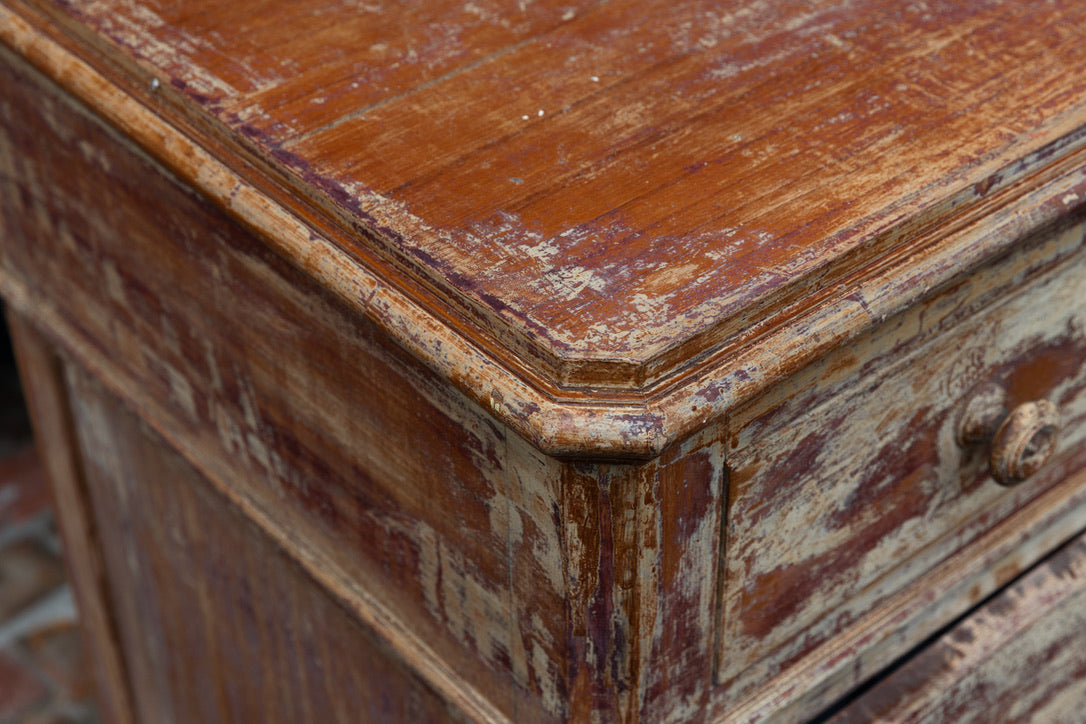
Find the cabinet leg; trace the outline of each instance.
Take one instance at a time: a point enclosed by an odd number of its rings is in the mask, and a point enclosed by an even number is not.
[[[96,678],[99,707],[105,721],[126,724],[134,721],[131,693],[123,654],[109,603],[109,590],[84,480],[71,418],[68,391],[62,375],[62,363],[47,340],[15,311],[8,309],[7,317],[21,379],[34,428],[36,440],[56,504],[56,517],[65,545],[65,553],[80,612],[81,622]]]

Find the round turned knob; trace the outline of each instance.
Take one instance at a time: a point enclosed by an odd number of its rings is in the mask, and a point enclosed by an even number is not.
[[[1060,424],[1059,414],[1054,404],[1045,399],[1021,404],[1008,413],[1005,406],[1006,393],[999,385],[987,383],[975,389],[963,412],[958,429],[958,442],[964,446],[991,442],[989,461],[990,474],[997,483],[1008,487],[1022,482],[1040,470],[1056,448]]]
[[[1046,400],[1023,403],[1012,410],[999,427],[993,438],[989,461],[990,472],[994,480],[1003,485],[1014,485],[1027,479],[1041,469],[1055,450],[1060,426],[1059,414],[1054,404]]]

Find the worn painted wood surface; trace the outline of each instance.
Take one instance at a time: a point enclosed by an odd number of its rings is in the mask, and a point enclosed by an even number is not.
[[[30,70],[12,63],[0,71],[2,96],[22,112],[1,125],[0,289],[12,305],[50,331],[57,344],[103,379],[226,499],[251,519],[335,599],[468,718],[478,720],[637,719],[652,714],[682,718],[702,711],[711,689],[712,633],[724,452],[722,427],[708,427],[649,464],[563,462],[544,456],[405,353],[388,336],[356,316],[218,210],[176,183],[113,132],[56,93]],[[156,652],[149,668],[189,665]],[[79,428],[107,428],[109,416],[83,419]],[[131,426],[121,426],[112,436],[128,437]],[[151,653],[129,653],[143,662]]]
[[[716,589],[713,567],[719,548],[721,500],[724,476],[724,443],[721,433],[707,429],[664,455],[656,466],[574,464],[567,467],[561,515],[566,527],[569,561],[569,605],[571,613],[571,721],[658,721],[681,722],[706,720],[712,687],[711,659]]]
[[[827,721],[839,724],[876,721],[896,722],[1037,722],[1073,724],[1082,720],[1086,701],[1086,537],[1079,536],[911,659],[895,669]]]
[[[446,289],[442,280],[417,281],[421,277],[379,255],[367,229],[349,212],[346,220],[320,206],[322,195],[280,176],[278,164],[236,146],[237,136],[206,128],[207,117],[183,104],[179,112],[168,89],[150,72],[129,67],[114,53],[99,54],[95,37],[72,27],[67,14],[43,19],[22,5],[18,14],[0,4],[0,39],[26,56],[163,161],[191,185],[210,196],[342,300],[390,332],[421,359],[546,452],[561,455],[650,458],[852,336],[1011,245],[1023,232],[1066,213],[1086,197],[1086,180],[1074,138],[1023,156],[995,176],[982,178],[968,193],[975,203],[950,203],[954,213],[938,222],[904,213],[888,239],[898,246],[866,264],[859,257],[836,284],[828,272],[795,304],[779,309],[768,302],[751,307],[742,332],[710,344],[698,335],[644,368],[618,360],[558,362],[533,345],[546,330],[532,330],[525,345],[509,337],[518,327],[490,318],[475,305],[461,306],[463,288]],[[880,245],[873,237],[858,250],[875,253]],[[48,23],[69,27],[68,34],[55,33]],[[749,287],[745,275],[736,290]],[[694,285],[710,293],[715,287]]]
[[[1086,464],[1086,318],[1081,304],[1067,302],[1086,298],[1086,268],[1082,225],[1044,236],[1007,263],[986,270],[939,297],[905,312],[835,353],[785,387],[739,411],[731,419],[729,461],[730,478],[717,677],[729,700],[737,701],[805,657],[826,658],[826,646],[840,647],[851,631],[864,631],[864,621],[881,616],[911,584],[919,591],[932,590],[921,578],[1012,514],[1041,499],[1046,491]],[[956,438],[963,408],[979,383],[994,382],[1007,389],[1009,408],[1031,400],[1048,399],[1058,407],[1063,423],[1056,455],[1038,476],[1011,490],[993,483],[987,468],[988,449],[961,446]],[[939,618],[921,607],[908,618],[880,632],[897,655],[904,641],[892,639],[897,629],[917,644],[923,628],[909,631],[910,617],[931,628]],[[1047,268],[1048,273],[978,314],[977,303],[1006,294],[1007,286]],[[1086,527],[1086,510],[1079,508],[1070,519],[1071,531]],[[997,579],[971,589],[973,600],[990,592]],[[955,574],[964,579],[980,571],[966,568]],[[865,630],[866,647],[876,644]],[[856,664],[844,658],[842,670]],[[1052,271],[1052,260],[1065,260]]]
[[[814,714],[1086,526],[1086,342],[1080,300],[1086,297],[1081,207],[1086,194],[1081,127],[1083,6],[1070,3],[933,3],[575,4],[399,6],[265,1],[257,6],[12,0],[0,4],[0,294],[68,360],[83,461],[97,485],[95,510],[74,504],[74,528],[111,524],[118,537],[99,543],[111,588],[142,603],[109,603],[124,621],[116,669],[148,694],[135,700],[141,716],[228,718],[253,700],[185,701],[204,685],[167,642],[190,638],[210,671],[233,659],[280,661],[287,647],[338,660],[343,632],[388,660],[394,686],[429,715],[484,721],[667,721],[795,719]],[[1064,417],[1064,437],[1053,462],[1022,487],[1003,491],[985,482],[983,451],[955,448],[954,419],[969,387],[993,378],[1007,386],[1012,402],[1051,396]],[[197,631],[175,620],[174,597],[223,615],[252,598],[241,573],[267,552],[278,551],[263,598],[277,598],[245,619],[263,633]],[[207,519],[237,557],[203,548],[187,516]],[[131,497],[131,520],[108,508],[106,491]],[[134,578],[124,544],[147,542]],[[273,628],[276,615],[304,622],[297,636]],[[289,678],[271,662],[251,675]],[[299,672],[301,690],[317,691],[317,678]],[[370,685],[344,674],[361,699]],[[419,714],[389,703],[388,717]],[[162,478],[143,491],[140,472]],[[545,112],[520,113],[526,97]]]
[[[560,382],[610,386],[639,385],[651,360],[657,378],[780,306],[840,277],[871,257],[1018,180],[1044,161],[1010,165],[1055,143],[1044,155],[1066,153],[1084,117],[1086,12],[1080,3],[1049,1],[1040,13],[1032,2],[694,2],[672,3],[510,2],[390,4],[264,2],[236,9],[154,1],[42,2],[29,2],[72,34],[89,38],[106,58],[147,83],[156,78],[164,112],[199,117],[201,127],[262,159],[321,207],[368,234],[360,240],[486,322],[489,332],[550,361]]]

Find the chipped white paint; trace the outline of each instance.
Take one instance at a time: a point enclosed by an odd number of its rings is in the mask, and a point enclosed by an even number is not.
[[[1079,308],[1069,308],[1059,300],[1086,298],[1086,259],[1079,259],[1027,287],[1002,304],[956,322],[949,333],[941,334],[946,322],[924,304],[837,351],[765,401],[766,413],[758,402],[732,420],[738,428],[728,462],[737,486],[731,504],[717,674],[733,703],[788,672],[805,651],[816,659],[824,647],[881,615],[879,606],[916,582],[997,521],[1008,517],[1037,495],[1028,483],[1008,491],[988,480],[979,455],[971,456],[956,443],[958,411],[976,383],[1029,363],[1053,343],[1086,349],[1086,318]],[[1046,397],[1058,403],[1065,422],[1059,450],[1073,450],[1086,441],[1086,358],[1073,360],[1048,376]],[[941,309],[963,308],[993,287],[993,279],[979,279],[958,288],[955,298],[941,302]],[[1051,248],[1074,248],[1082,243],[1082,226],[1050,239]],[[870,363],[909,339],[908,354]],[[770,621],[759,610],[769,600],[776,608]],[[904,652],[886,643],[887,660]],[[930,609],[915,611],[934,627]],[[1005,279],[1017,273],[1013,266],[1000,272]],[[869,540],[867,531],[878,531],[877,539]]]
[[[700,382],[716,374],[714,382],[669,393],[649,403],[583,404],[577,399],[572,405],[548,396],[506,370],[432,316],[426,315],[362,264],[333,255],[337,243],[314,234],[292,214],[220,165],[200,166],[205,159],[195,147],[168,137],[163,143],[167,155],[192,155],[189,160],[174,158],[203,189],[211,189],[212,194],[228,191],[234,213],[263,231],[276,233],[276,240],[298,266],[334,284],[339,295],[399,338],[412,352],[423,357],[449,379],[472,391],[476,400],[486,399],[499,419],[536,433],[546,442],[562,441],[582,456],[595,453],[610,454],[623,436],[637,434],[635,454],[658,453],[664,444],[690,432],[690,424],[701,425],[733,409],[741,395],[728,387],[736,378],[721,379],[718,365],[707,365],[689,374]],[[386,526],[419,544],[420,568],[426,607],[432,618],[441,622],[464,649],[478,652],[488,664],[501,663],[508,657],[517,682],[526,687],[537,686],[547,706],[559,707],[559,677],[564,673],[553,665],[553,646],[562,640],[552,621],[517,610],[514,589],[515,571],[491,584],[477,576],[479,568],[464,549],[454,547],[428,523],[394,520]],[[449,418],[483,444],[465,449],[464,460],[475,469],[493,472],[485,491],[466,494],[486,508],[480,529],[494,539],[483,541],[511,559],[523,548],[533,552],[522,565],[530,569],[537,563],[541,568],[540,584],[549,583],[557,597],[566,594],[560,535],[554,532],[554,491],[542,491],[525,484],[530,478],[493,471],[492,458],[505,459],[502,444],[491,445],[491,436],[485,433],[494,423],[423,370],[415,369],[403,373],[414,380],[420,399],[437,401],[440,409],[453,409]],[[220,448],[228,455],[199,464],[212,467],[224,489],[230,490],[229,475],[221,474],[238,466],[268,474],[253,479],[276,478],[275,482],[302,488],[319,484],[299,477],[275,451],[274,426],[264,414],[265,404],[255,382],[256,370],[230,369],[230,378],[240,380],[238,395],[228,397],[222,390],[221,373],[229,369],[213,360],[217,354],[227,359],[227,352],[207,349],[209,370],[188,370],[166,365],[168,396],[193,417],[200,412],[197,405],[184,403],[194,398],[189,375],[202,372],[220,396],[212,395],[207,414],[219,431],[219,440],[199,444]],[[523,227],[531,225],[511,214],[499,214],[496,219],[478,223],[461,236],[438,237],[456,249],[441,249],[449,266],[456,269],[456,250],[491,251],[496,232],[501,240],[499,260],[513,258],[519,245],[526,256],[540,262],[543,280],[566,295],[565,302],[583,298],[591,292],[604,293],[611,291],[603,280],[616,278],[615,268],[605,268],[604,273],[583,264],[563,262],[570,250],[564,241],[593,242],[600,228],[587,228],[547,240],[546,235]],[[626,288],[628,305],[611,322],[630,330],[615,329],[602,322],[589,327],[599,334],[599,342],[616,339],[651,350],[653,330],[645,330],[646,323],[678,320],[695,328],[698,318],[678,314],[665,293],[654,293],[654,285],[666,286],[677,278],[699,284],[712,283],[713,277],[698,262],[670,268],[660,264],[632,265],[636,282]],[[943,520],[922,526],[914,517],[901,525],[893,535],[879,540],[840,580],[843,589],[860,590],[871,599],[892,593],[901,580],[910,580],[939,553],[912,554],[911,546],[938,533]],[[329,435],[344,450],[352,450],[352,443],[370,452],[358,454],[368,470],[392,474],[396,464],[371,451],[381,447],[365,421],[349,420],[350,407],[336,400],[335,391],[310,382],[298,382],[306,387],[296,411],[308,419],[319,419],[319,412],[333,415],[342,422],[338,432]],[[850,452],[840,440],[830,440],[813,457],[812,466],[827,473],[830,483],[817,491],[805,513],[821,521],[836,513],[849,512],[848,497],[862,487],[855,467],[855,449]],[[713,626],[708,592],[712,589],[711,571],[706,571],[706,561],[712,560],[716,539],[712,514],[708,514],[699,522],[688,542],[699,549],[699,555],[681,559],[676,585],[669,591],[677,596],[703,599],[707,604],[693,623],[701,640],[706,640]],[[644,613],[644,619],[636,619],[634,602],[650,607],[660,590],[655,588],[654,575],[661,572],[648,558],[660,551],[645,545],[637,562],[639,588],[635,594],[624,588],[628,581],[622,579],[614,597],[620,605],[608,624],[619,633],[651,629],[659,636],[663,630],[666,607]],[[734,368],[756,381],[743,394],[750,395],[753,388],[767,385],[788,363],[802,358],[802,349],[813,355],[814,345],[794,340],[792,346],[767,344],[768,351],[752,359],[750,350],[740,350],[734,357],[742,362]],[[805,420],[791,428],[796,419],[786,416],[784,425],[771,430],[773,437],[760,438],[749,432],[737,457],[740,464],[769,450],[764,456],[770,465],[801,446]],[[926,282],[917,292],[901,292],[896,298],[873,283],[859,290],[854,299],[834,306],[830,313],[855,312],[854,305],[862,308],[868,319],[881,319],[911,294],[927,294]],[[358,579],[343,571],[341,553],[321,535],[320,526],[310,524],[302,528],[313,537],[313,550],[303,551],[322,565],[310,565],[314,576],[334,574],[340,585],[358,586]],[[781,625],[803,627],[832,607],[841,617],[864,616],[866,602],[861,595],[835,607],[835,591],[818,590],[803,600],[813,613],[805,611]],[[804,553],[848,538],[830,527],[822,529],[824,536],[809,536],[809,520],[796,515],[799,508],[782,506],[774,527],[799,530],[795,537]],[[407,213],[408,205],[377,195],[360,187],[354,198],[364,207],[390,220],[389,229],[397,230],[391,222],[417,224],[408,231],[426,230],[425,223]],[[952,446],[950,427],[941,427],[934,443],[936,458],[930,469],[941,479],[952,478],[959,453]],[[751,557],[753,567],[806,562],[796,548],[769,541]],[[640,503],[616,512],[615,525],[625,529],[633,524],[631,517],[637,508],[637,525],[645,524],[645,538],[659,539],[658,530],[644,520],[660,513],[649,505]],[[730,245],[771,243],[775,240],[768,232],[749,229],[740,234],[728,228],[725,248],[712,250],[725,258],[734,248]],[[243,260],[240,266],[253,273],[283,300],[299,301],[273,273],[260,274],[255,260]],[[699,680],[683,701],[677,694],[676,716],[685,717],[698,713],[697,699],[706,694],[707,678]],[[953,390],[932,387],[932,379],[907,379],[908,395],[929,395],[940,400],[953,395]],[[872,432],[854,421],[841,425],[841,431],[853,433],[861,448],[874,447],[877,441]],[[844,392],[834,402],[870,413],[869,420],[886,411],[867,408],[860,392]],[[421,247],[410,248],[412,235],[391,233],[378,241],[394,250],[421,251]],[[781,645],[768,656],[797,651],[786,647],[803,644],[797,639],[774,633],[765,646]],[[873,507],[857,511],[852,519],[855,526],[875,526],[880,518]],[[177,328],[164,328],[162,348],[177,354],[182,336]],[[739,549],[726,555],[741,556],[754,538],[740,524],[737,538],[730,542]],[[838,318],[836,327],[828,323],[813,331],[800,324],[785,329],[783,334],[794,334],[798,328],[805,335],[817,336],[820,330],[841,330]],[[754,501],[740,497],[736,515],[742,516],[765,502],[753,495]],[[620,670],[633,671],[638,664],[623,657],[628,653],[617,647],[613,654]],[[269,394],[278,369],[273,362],[265,372],[263,394]],[[908,559],[892,570],[898,579],[883,579],[886,560]],[[262,524],[281,540],[290,540],[274,520],[264,519]],[[156,408],[156,416],[178,425],[178,410],[168,408],[165,412]],[[940,503],[955,504],[952,493],[943,488],[932,493]],[[487,282],[500,279],[504,271],[500,263],[485,272]],[[763,276],[751,275],[752,285],[785,272],[766,269]],[[586,555],[580,541],[572,539],[566,549],[573,555]],[[712,47],[717,40],[705,36],[689,39],[699,47]],[[512,314],[523,313],[525,319],[544,319],[530,316],[537,309],[529,306]],[[343,339],[356,339],[357,331],[344,324]],[[717,481],[724,473],[718,460],[710,473]],[[376,604],[367,611],[371,620],[385,612]],[[828,411],[829,403],[811,406],[812,415]],[[18,280],[3,280],[6,290],[20,289]],[[26,290],[10,292],[15,299],[31,299]],[[75,246],[71,236],[58,235],[58,243]],[[157,351],[149,347],[141,351],[145,360],[151,360]],[[623,422],[622,415],[645,415],[631,424]],[[264,320],[264,328],[279,331],[275,320]],[[608,652],[590,651],[595,664]],[[739,647],[746,655],[764,643],[760,639],[751,648]],[[352,602],[366,599],[364,595],[353,590]],[[439,680],[445,673],[431,661],[431,676],[436,666]],[[1076,287],[1069,292],[1078,299],[1083,290]],[[418,643],[398,632],[399,640]],[[719,442],[712,451],[723,457]],[[234,495],[259,497],[254,491]],[[309,300],[314,310],[320,307],[319,301]],[[286,221],[282,228],[276,228],[273,221]],[[522,487],[514,500],[513,485]],[[711,310],[723,317],[723,306]],[[734,576],[729,577],[732,586],[740,585]],[[266,501],[260,501],[269,510],[275,507]],[[301,234],[310,231],[307,244]],[[533,526],[548,529],[533,533]],[[780,342],[781,337],[772,337],[770,343]],[[722,629],[733,620],[727,616]],[[1063,394],[1064,386],[1053,394]],[[128,374],[141,374],[137,368]],[[755,671],[752,678],[765,672]],[[189,449],[190,457],[199,458]]]
[[[1075,721],[1080,718],[1082,702],[1086,696],[1086,680],[1077,674],[1083,663],[1083,633],[1086,627],[1086,541],[1080,536],[982,606],[922,651],[913,655],[870,690],[831,719],[834,724],[847,724],[874,720],[932,722],[941,721],[986,722],[996,710],[1004,721]]]

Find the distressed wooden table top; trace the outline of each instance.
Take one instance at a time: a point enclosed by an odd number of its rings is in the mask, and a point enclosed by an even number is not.
[[[1076,0],[818,0],[702,1],[492,0],[405,2],[362,0],[215,2],[208,0],[31,0],[31,4],[137,78],[151,78],[165,110],[189,122],[267,170],[353,233],[347,252],[369,253],[418,282],[463,320],[525,357],[543,360],[556,384],[635,388],[667,376],[765,319],[811,303],[885,257],[946,225],[1076,150],[1086,111],[1086,4]]]

